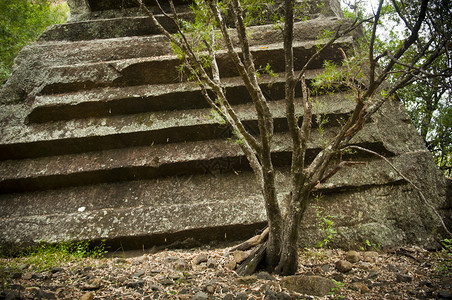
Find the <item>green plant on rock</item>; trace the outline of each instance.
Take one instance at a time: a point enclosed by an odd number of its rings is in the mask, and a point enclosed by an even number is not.
[[[279,76],[272,70],[272,69],[270,64],[268,62],[263,68],[262,66],[257,70],[256,75],[259,79],[261,75],[262,74],[267,74],[275,78]]]
[[[213,121],[214,121],[219,124],[226,124],[226,122],[219,112],[215,110],[211,109],[210,112],[210,113],[207,117]]]
[[[334,221],[332,220],[335,216],[327,215],[325,212],[324,208],[320,207],[318,203],[322,197],[321,195],[316,195],[314,199],[318,202],[315,208],[316,210],[316,214],[320,229],[322,233],[323,239],[317,243],[316,247],[321,248],[326,248],[334,239],[337,234],[337,230],[334,227]]]
[[[441,245],[444,251],[445,251],[452,254],[452,239],[445,239],[441,241]]]
[[[4,264],[0,262],[0,290],[4,290],[6,289],[8,285],[7,278],[7,274],[6,270],[7,268],[6,264]]]

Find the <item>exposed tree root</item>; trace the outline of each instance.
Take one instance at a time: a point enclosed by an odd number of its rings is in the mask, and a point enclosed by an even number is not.
[[[265,257],[266,250],[267,246],[267,242],[264,242],[253,249],[247,259],[244,260],[236,269],[236,273],[241,276],[243,276],[250,275],[254,273],[261,262]]]
[[[240,250],[242,251],[247,250],[262,243],[267,240],[269,232],[269,228],[267,226],[260,235],[257,235],[238,245],[230,249],[229,252],[232,252]]]
[[[268,226],[261,234],[257,235],[238,245],[228,250],[228,252],[243,251],[253,248],[248,255],[243,261],[239,263],[236,269],[236,273],[241,276],[250,275],[254,273],[261,262],[265,257],[267,245],[267,241],[269,232]]]

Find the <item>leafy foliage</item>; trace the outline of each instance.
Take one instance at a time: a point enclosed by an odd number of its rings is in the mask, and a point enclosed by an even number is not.
[[[449,1],[433,0],[428,3],[429,8],[424,22],[421,27],[416,41],[403,57],[399,58],[388,78],[392,85],[400,85],[397,94],[404,104],[411,118],[412,122],[424,139],[429,150],[433,153],[436,163],[446,175],[452,176],[452,97],[451,93],[452,85],[452,64],[450,48],[450,42],[452,35],[452,5]],[[409,36],[419,14],[421,0],[413,0],[409,5],[404,1],[387,2],[382,8],[382,15],[374,45],[376,54],[381,54],[381,66],[394,59],[384,52],[394,54],[396,50],[402,46],[405,39]],[[352,18],[357,16],[362,19],[366,19],[373,7],[365,9],[366,1],[355,1],[351,4],[344,1],[346,5],[345,16]],[[373,23],[364,23],[364,38],[360,41],[364,49],[368,48],[372,30]],[[407,66],[411,67],[407,73]]]
[[[430,9],[427,17],[427,21],[420,34],[418,42],[410,53],[410,57],[415,57],[425,49],[425,57],[418,62],[417,66],[422,67],[428,59],[440,50],[439,57],[434,63],[423,69],[423,73],[430,74],[421,78],[417,78],[409,85],[400,90],[398,94],[404,103],[414,124],[425,141],[428,148],[433,154],[438,165],[446,175],[452,176],[452,97],[451,93],[452,81],[450,76],[452,65],[449,48],[445,43],[449,43],[452,36],[452,4],[448,1],[435,0],[430,2]],[[416,10],[416,6],[408,7],[399,2],[399,8],[407,17],[408,23],[412,11]],[[396,73],[391,79],[394,83],[401,75]],[[432,32],[435,32],[436,37],[432,36]]]
[[[367,239],[363,242],[363,245],[359,247],[361,251],[380,251],[381,245],[382,244],[376,243],[375,243]]]
[[[336,286],[336,287],[333,288],[329,294],[331,295],[332,299],[344,299],[345,297],[341,295],[340,296],[340,291],[344,288],[345,284],[339,281],[332,279]]]
[[[408,111],[412,121],[425,141],[428,149],[433,153],[436,163],[445,174],[452,177],[452,104],[450,96],[450,92],[440,88],[436,89],[427,84],[419,83],[402,90],[399,94],[403,100]]]
[[[64,2],[55,2],[55,0],[2,0],[0,3],[0,82],[4,82],[10,75],[12,68],[14,59],[20,50],[29,43],[35,39],[43,32],[46,27],[57,23],[61,23],[65,21],[69,12],[68,5]]]

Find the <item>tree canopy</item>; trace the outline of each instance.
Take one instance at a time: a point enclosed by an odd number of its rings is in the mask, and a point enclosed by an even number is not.
[[[55,0],[2,0],[0,3],[0,83],[4,82],[10,75],[12,68],[14,59],[18,53],[24,46],[33,41],[42,33],[47,26],[58,23],[64,22],[67,18],[69,11],[66,3]]]
[[[429,1],[424,20],[421,25],[416,41],[403,58],[396,59],[388,54],[401,46],[404,41],[410,34],[422,4],[421,0],[405,1],[392,0],[385,3],[382,8],[381,19],[377,33],[375,47],[378,53],[382,54],[382,63],[387,63],[393,60],[396,64],[393,71],[388,75],[390,83],[399,86],[397,94],[405,106],[411,118],[412,122],[426,142],[427,148],[433,153],[436,163],[446,175],[452,176],[452,67],[452,5],[450,1],[440,0]],[[372,6],[372,2],[366,1],[350,1],[344,0],[345,12],[348,17],[364,19],[371,17],[375,12],[377,6]],[[364,23],[365,39],[361,41],[365,46],[371,38],[372,23]]]

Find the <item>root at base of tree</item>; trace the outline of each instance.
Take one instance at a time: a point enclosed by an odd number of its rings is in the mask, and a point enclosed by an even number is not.
[[[250,275],[254,273],[261,262],[265,257],[266,250],[267,246],[267,242],[264,242],[253,249],[247,259],[244,260],[236,269],[236,273],[241,276],[243,276]]]
[[[235,270],[238,275],[243,276],[250,275],[254,273],[262,261],[265,257],[267,245],[267,241],[269,232],[268,226],[260,235],[257,235],[238,245],[232,248],[227,252],[232,253],[238,251],[243,251],[247,250],[252,249],[244,260],[239,263]]]

